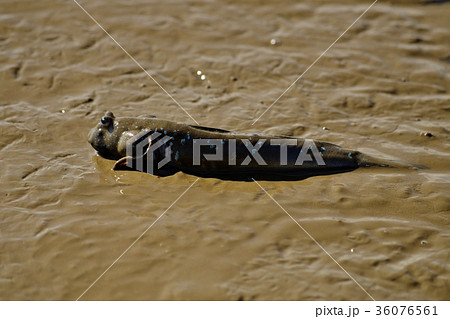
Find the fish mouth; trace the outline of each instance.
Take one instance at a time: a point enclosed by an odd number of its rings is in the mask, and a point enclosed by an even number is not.
[[[97,127],[96,127],[92,129],[91,130],[88,135],[88,141],[95,150],[96,150],[97,154],[101,156],[102,157],[107,158],[108,156],[109,155],[105,153],[105,150],[98,145],[97,145],[96,141],[98,133],[99,128]]]
[[[118,157],[111,154],[109,152],[102,148],[100,148],[97,146],[91,144],[92,146],[95,150],[97,154],[103,158],[113,160],[117,160],[118,158]]]
[[[97,155],[101,156],[103,158],[111,160],[116,160],[119,159],[115,156],[113,156],[107,153],[101,151],[97,149],[96,150]]]
[[[98,128],[96,127],[92,129],[91,129],[88,135],[88,141],[94,148],[94,149],[96,148],[94,144],[95,142],[96,135],[98,131]]]

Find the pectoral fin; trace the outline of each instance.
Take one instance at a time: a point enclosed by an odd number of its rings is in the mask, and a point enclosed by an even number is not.
[[[125,157],[124,157],[115,162],[115,163],[112,169],[114,170],[129,171],[135,171],[135,170],[132,166],[132,162],[133,158],[131,156],[127,156]]]

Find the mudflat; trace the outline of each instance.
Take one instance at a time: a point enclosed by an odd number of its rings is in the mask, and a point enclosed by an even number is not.
[[[450,212],[450,76],[450,4],[421,1],[379,1],[257,121],[253,122],[371,5],[371,1],[232,1],[79,1],[82,5],[190,115],[192,119],[72,1],[12,1],[0,1],[0,300],[76,300],[197,178],[181,173],[161,178],[137,172],[112,172],[114,162],[98,156],[87,141],[87,135],[107,109],[119,116],[155,115],[163,119],[215,127],[242,132],[293,136],[322,140],[378,157],[423,165],[430,169],[360,168],[351,172],[296,181],[240,182],[201,177],[154,225],[81,299],[91,300],[361,300],[449,300]],[[266,193],[265,189],[317,242],[312,240]],[[320,244],[367,292],[359,287],[316,243]]]

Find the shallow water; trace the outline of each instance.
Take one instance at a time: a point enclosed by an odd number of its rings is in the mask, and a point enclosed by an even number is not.
[[[376,300],[449,300],[450,192],[450,159],[449,4],[422,5],[420,1],[380,1],[338,41],[254,126],[253,122],[371,3],[356,1],[284,1],[279,4],[267,1],[117,1],[80,2],[200,124],[238,131],[289,135],[319,139],[377,156],[427,166],[424,170],[366,168],[343,174],[316,177],[294,182],[260,182],[262,186]],[[13,1],[0,2],[0,186],[1,190],[0,249],[0,298],[4,300],[75,300],[146,229],[151,225],[196,178],[180,173],[163,179],[135,172],[112,172],[113,162],[98,157],[87,141],[87,134],[107,109],[119,116],[153,114],[164,119],[194,123],[73,1]],[[172,300],[186,299],[241,300],[348,300],[370,298],[255,183],[200,179],[81,299]],[[199,69],[207,78],[203,80],[196,74]],[[280,43],[271,46],[271,38]]]

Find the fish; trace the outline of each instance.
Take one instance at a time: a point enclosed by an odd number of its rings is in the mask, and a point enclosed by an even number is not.
[[[395,167],[411,168],[415,166],[404,163],[377,159],[355,150],[350,150],[331,143],[289,136],[282,136],[259,134],[247,134],[209,127],[182,123],[160,119],[154,116],[116,117],[109,110],[88,134],[88,141],[101,157],[116,161],[113,170],[124,170],[139,171],[162,177],[181,172],[201,177],[209,177],[227,180],[300,180],[312,176],[333,174],[352,171],[360,167]]]

